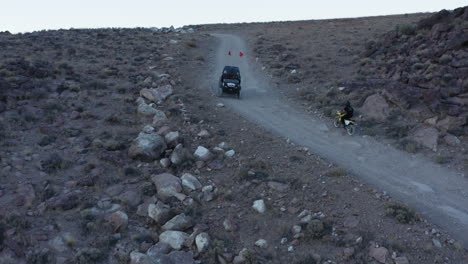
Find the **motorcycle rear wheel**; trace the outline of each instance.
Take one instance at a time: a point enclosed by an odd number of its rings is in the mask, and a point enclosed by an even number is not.
[[[336,119],[334,123],[334,126],[337,128],[341,125],[341,121],[338,119]]]
[[[353,125],[348,125],[347,127],[346,125],[346,130],[348,134],[349,135],[353,135],[355,131],[355,129]]]

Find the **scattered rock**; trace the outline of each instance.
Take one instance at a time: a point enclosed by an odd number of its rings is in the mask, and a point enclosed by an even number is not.
[[[409,264],[409,260],[405,257],[397,257],[394,259],[395,263],[396,264]]]
[[[117,197],[118,200],[124,204],[129,206],[130,208],[134,208],[138,206],[141,202],[141,195],[138,193],[134,191],[129,190],[121,194]]]
[[[179,132],[177,131],[173,131],[168,133],[165,135],[165,140],[167,144],[167,145],[172,146],[176,146],[178,142],[179,138]]]
[[[173,251],[168,255],[169,259],[171,262],[169,263],[178,264],[191,264],[195,263],[194,261],[193,254],[192,252],[178,251]]]
[[[115,232],[121,232],[126,230],[128,223],[128,218],[127,214],[121,211],[116,211],[110,215],[109,220],[110,224]]]
[[[456,136],[449,134],[447,134],[443,139],[446,144],[450,146],[459,146],[461,143],[460,138],[459,140]]]
[[[135,138],[133,142],[129,149],[129,156],[133,159],[139,159],[143,161],[152,161],[159,158],[164,151],[166,150],[167,146],[163,138],[160,136],[154,133],[149,134],[145,133],[140,133],[136,139]]]
[[[263,200],[258,200],[254,201],[252,208],[256,210],[258,212],[262,214],[266,211],[266,209],[265,204]]]
[[[136,251],[132,251],[130,254],[130,264],[156,264],[156,262],[152,260],[154,258],[147,255]]]
[[[276,191],[280,192],[284,192],[288,190],[290,185],[282,183],[273,181],[270,181],[267,183],[269,187],[270,188]]]
[[[170,197],[175,196],[181,192],[182,190],[181,184],[181,180],[177,177],[171,174],[167,173],[162,173],[164,174],[153,175],[151,178],[157,189],[157,192],[160,197],[164,199]]]
[[[387,257],[388,251],[386,248],[382,247],[377,248],[373,247],[371,247],[369,251],[369,256],[373,258],[377,261],[384,264],[386,263],[386,259]]]
[[[260,248],[266,248],[267,246],[267,241],[264,239],[260,239],[255,242],[255,246],[259,247]]]
[[[210,243],[210,238],[208,234],[209,233],[203,232],[196,236],[195,243],[197,247],[199,253],[204,252],[208,247]]]
[[[163,168],[167,168],[170,167],[171,163],[170,159],[166,158],[164,158],[159,161],[161,165]]]
[[[168,230],[169,231],[165,231],[159,235],[159,237],[160,241],[169,244],[172,248],[176,250],[180,250],[185,241],[188,237],[188,234],[185,233],[180,231],[176,231]]]
[[[161,124],[168,120],[167,116],[166,115],[163,111],[157,110],[156,109],[155,115],[154,113],[152,125],[158,127],[156,126],[161,126]]]
[[[158,224],[162,225],[168,221],[173,216],[171,208],[167,205],[160,201],[155,204],[149,204],[148,207],[148,216],[158,223]]]
[[[33,186],[30,184],[19,184],[16,190],[17,196],[16,201],[18,206],[23,206],[27,208],[31,207],[34,201],[36,196],[35,193]]]
[[[196,177],[188,173],[186,173],[181,176],[181,178],[183,187],[193,191],[200,189],[202,186],[201,184]]]
[[[350,259],[353,256],[355,252],[354,248],[350,247],[351,248],[345,248],[343,251],[343,258],[346,260]]]
[[[156,109],[149,105],[145,103],[140,103],[137,108],[137,111],[139,115],[144,116],[154,116],[159,110]]]
[[[229,232],[232,232],[237,230],[237,226],[236,225],[231,219],[225,219],[223,222],[224,229]]]
[[[189,151],[185,148],[184,148],[182,144],[178,144],[175,148],[171,154],[170,159],[173,164],[178,165],[182,165],[192,161],[192,156]]]
[[[414,141],[434,151],[437,151],[438,140],[439,136],[439,132],[436,128],[430,127],[421,127],[417,129],[416,130],[411,137]]]
[[[161,255],[168,254],[171,250],[172,249],[170,245],[166,243],[162,242],[159,242],[149,248],[146,252],[147,255],[151,257],[156,257]]]
[[[185,214],[181,214],[176,216],[167,222],[161,227],[163,231],[169,230],[184,231],[187,229],[192,227],[193,225],[192,217],[188,216],[185,215]]]
[[[235,151],[234,150],[230,150],[226,152],[225,153],[224,155],[229,158],[233,157],[235,155]]]
[[[435,247],[440,248],[442,248],[442,244],[441,243],[439,240],[434,238],[433,240],[432,238],[432,241]]]
[[[378,121],[385,121],[388,117],[390,112],[390,108],[387,102],[384,97],[378,94],[375,94],[368,97],[367,98],[364,103],[360,110],[361,112],[366,114],[368,118],[377,120]]]
[[[211,136],[209,132],[208,131],[204,129],[205,130],[201,130],[197,135],[199,137],[203,138],[207,138]]]
[[[198,159],[202,161],[209,161],[212,157],[212,153],[206,148],[202,146],[198,146],[194,154],[194,156]]]

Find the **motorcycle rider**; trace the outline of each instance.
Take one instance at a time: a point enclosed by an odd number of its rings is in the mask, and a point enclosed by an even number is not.
[[[343,117],[342,115],[341,121],[343,125],[344,128],[345,126],[345,120],[349,120],[353,117],[354,109],[352,107],[350,102],[348,101],[346,101],[345,106],[342,112]]]

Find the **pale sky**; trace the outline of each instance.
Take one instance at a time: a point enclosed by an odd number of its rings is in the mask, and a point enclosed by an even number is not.
[[[468,0],[304,0],[210,0],[134,0],[130,1],[116,0],[0,0],[0,31],[8,30],[13,33],[24,32],[46,29],[54,29],[112,27],[167,27],[173,25],[177,27],[193,24],[280,21],[355,17],[422,12],[432,12],[444,9],[452,9],[468,5]]]

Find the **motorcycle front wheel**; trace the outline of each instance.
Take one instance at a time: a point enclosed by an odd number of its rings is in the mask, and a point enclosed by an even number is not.
[[[352,125],[348,125],[347,127],[346,125],[346,130],[348,134],[349,135],[353,135],[355,130],[355,127]]]
[[[336,119],[334,123],[334,126],[337,128],[341,125],[341,121],[338,119]]]

